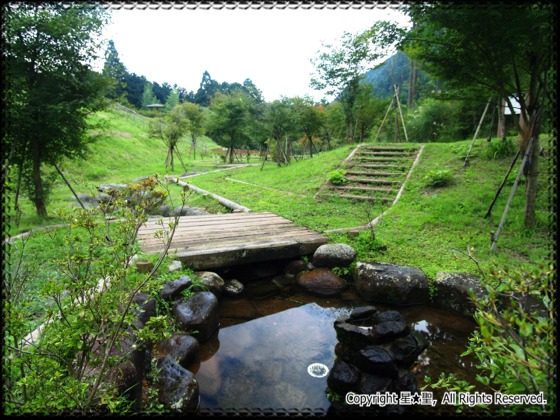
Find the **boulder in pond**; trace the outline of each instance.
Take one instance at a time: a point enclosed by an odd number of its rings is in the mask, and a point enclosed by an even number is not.
[[[297,277],[297,284],[308,292],[323,296],[333,296],[338,294],[346,288],[346,282],[327,268],[319,268],[313,270],[300,273]]]
[[[184,330],[188,332],[192,331],[193,336],[200,341],[205,341],[219,328],[219,307],[217,298],[212,292],[198,292],[189,298],[180,302],[174,307],[173,311],[177,320],[181,325]]]
[[[199,387],[198,382],[194,375],[189,371],[181,366],[170,356],[164,356],[158,360],[158,367],[160,370],[158,386],[159,386],[159,401],[166,405],[169,409],[175,413],[194,413],[198,407],[199,401]]]
[[[313,255],[312,263],[314,267],[321,268],[347,267],[351,265],[356,256],[356,251],[350,245],[344,244],[323,244],[317,248]]]
[[[435,305],[443,309],[448,310],[466,317],[472,317],[476,309],[470,299],[469,290],[472,289],[478,298],[484,297],[486,294],[485,290],[481,287],[478,277],[470,274],[457,272],[452,273],[446,272],[437,272],[435,282],[437,288],[437,292],[435,298]]]
[[[358,262],[356,268],[354,281],[355,287],[359,295],[364,299],[370,301],[393,305],[426,304],[430,303],[429,290],[429,286],[427,277],[423,271],[417,268],[386,263],[370,262]]]

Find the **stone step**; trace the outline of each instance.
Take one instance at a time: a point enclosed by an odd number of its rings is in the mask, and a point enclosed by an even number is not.
[[[391,177],[391,176],[398,177],[402,177],[403,173],[399,172],[389,172],[367,171],[359,171],[349,170],[345,172],[348,175],[357,175],[370,176]]]
[[[350,186],[337,186],[333,189],[338,190],[351,190],[355,191],[374,192],[380,192],[388,194],[394,193],[396,192],[393,188],[372,187]]]
[[[401,181],[394,180],[380,179],[367,179],[352,177],[346,177],[347,180],[352,182],[363,183],[373,184],[390,185],[395,185],[400,184],[403,182]]]
[[[367,196],[353,195],[341,193],[342,194],[326,194],[323,196],[327,197],[331,197],[349,199],[357,200],[372,201],[390,202],[394,200],[392,198],[380,197]]]

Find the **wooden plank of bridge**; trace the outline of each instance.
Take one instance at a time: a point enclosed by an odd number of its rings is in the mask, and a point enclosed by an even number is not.
[[[266,213],[233,213],[197,216],[184,216],[180,217],[168,254],[179,260],[192,269],[201,270],[221,268],[260,261],[284,259],[313,254],[319,246],[328,242],[328,238],[312,230],[297,226],[291,221],[274,214]],[[159,254],[164,249],[164,240],[156,238],[157,232],[170,231],[169,224],[175,218],[150,218],[138,231],[138,240],[142,251],[148,254]]]

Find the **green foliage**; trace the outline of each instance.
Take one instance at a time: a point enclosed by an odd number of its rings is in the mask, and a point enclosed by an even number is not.
[[[335,185],[341,185],[347,183],[348,181],[345,176],[346,175],[346,171],[340,169],[336,169],[338,170],[333,171],[328,174],[328,178],[331,183]]]
[[[474,318],[479,327],[470,339],[466,354],[473,354],[479,361],[477,367],[482,373],[476,378],[486,386],[490,386],[503,394],[536,394],[543,392],[548,402],[547,406],[523,406],[513,405],[499,409],[504,413],[533,413],[542,414],[554,412],[556,405],[556,387],[554,374],[556,347],[556,332],[554,324],[555,274],[554,269],[541,266],[527,270],[511,270],[507,268],[491,270],[488,278],[480,281],[487,294],[483,299],[477,299],[471,291],[471,299],[476,308]]]
[[[517,269],[492,269],[481,278],[481,285],[486,293],[484,297],[478,297],[470,290],[471,299],[476,309],[474,317],[478,327],[470,338],[467,349],[462,356],[471,355],[479,361],[476,367],[481,372],[475,376],[480,386],[505,394],[530,394],[537,395],[542,391],[547,402],[546,406],[536,405],[518,405],[483,407],[489,408],[502,415],[521,415],[525,414],[541,415],[556,412],[556,384],[555,380],[556,334],[554,311],[555,286],[553,269],[542,266],[527,270]],[[434,382],[426,376],[426,388],[465,392],[474,390],[476,386],[458,378],[453,374],[442,374],[438,381]],[[459,405],[456,410],[460,411],[466,407]]]
[[[419,142],[449,142],[461,137],[461,130],[460,125],[461,109],[459,101],[445,101],[428,99],[415,109],[408,115],[407,128],[409,136]]]
[[[511,156],[516,152],[516,147],[513,142],[510,138],[507,138],[503,141],[487,142],[485,146],[481,151],[480,156],[486,159],[493,160]]]
[[[11,152],[7,164],[14,165],[25,178],[25,185],[33,192],[28,194],[34,205],[38,216],[46,217],[49,189],[44,185],[49,167],[54,167],[65,158],[75,159],[86,155],[88,143],[88,115],[105,107],[103,95],[106,84],[106,78],[93,70],[93,62],[97,57],[102,30],[109,13],[101,6],[95,6],[85,3],[72,3],[70,7],[59,3],[32,4],[28,3],[3,5],[4,21],[2,40],[5,75],[3,118],[6,122],[3,147]]]
[[[126,355],[120,351],[120,344],[130,328],[136,329],[133,299],[142,290],[153,285],[152,276],[164,260],[165,252],[160,255],[151,274],[139,275],[131,264],[132,258],[139,250],[135,239],[139,228],[145,221],[149,201],[126,202],[123,198],[130,190],[143,193],[155,188],[154,180],[146,180],[137,187],[133,186],[127,191],[114,191],[110,201],[92,210],[75,209],[61,214],[68,224],[57,230],[50,230],[14,245],[8,264],[9,280],[5,282],[7,303],[3,309],[8,360],[3,369],[5,381],[3,389],[8,401],[6,412],[10,414],[34,413],[55,414],[76,414],[113,412],[124,413],[131,405],[121,396],[107,376],[110,369],[120,363]],[[167,313],[160,313],[148,322],[146,328],[136,331],[137,342],[133,347],[170,336],[171,327]],[[31,346],[24,337],[36,324],[29,322],[30,315],[42,321],[42,331]],[[30,304],[35,301],[43,302],[43,307],[40,313]],[[169,235],[160,235],[169,242],[173,233],[173,224]],[[34,246],[43,251],[33,252]],[[47,254],[41,261],[41,252]],[[119,222],[110,223],[113,218]]]
[[[453,174],[451,170],[445,169],[437,169],[435,170],[430,170],[424,177],[424,185],[428,187],[432,187],[436,188],[443,187],[450,185],[453,181]]]

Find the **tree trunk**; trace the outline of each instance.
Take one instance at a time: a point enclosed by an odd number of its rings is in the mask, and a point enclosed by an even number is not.
[[[407,105],[410,110],[414,109],[415,102],[417,94],[417,82],[418,72],[417,67],[416,60],[412,59],[410,63],[409,84],[408,98]]]
[[[40,141],[36,140],[32,142],[32,154],[33,164],[32,168],[33,174],[34,191],[34,195],[33,202],[36,208],[37,215],[41,217],[47,217],[47,213],[45,199],[45,193],[40,171],[41,165],[39,142]]]
[[[540,149],[539,134],[536,132],[534,139],[529,161],[528,171],[526,174],[526,200],[524,212],[524,225],[529,228],[534,226],[536,221],[536,201],[538,189],[537,186],[538,177],[539,155]]]
[[[497,137],[503,141],[505,141],[506,137],[506,128],[505,107],[506,105],[505,98],[500,98],[498,108],[498,116],[497,133]]]

